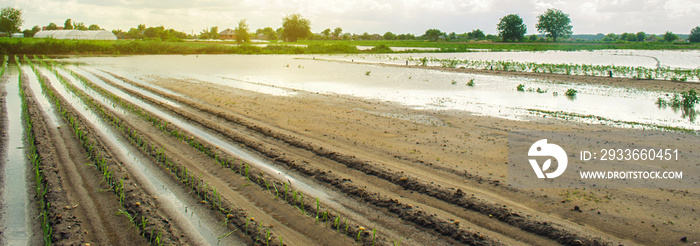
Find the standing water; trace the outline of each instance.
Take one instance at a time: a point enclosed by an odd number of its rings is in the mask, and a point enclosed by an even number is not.
[[[172,208],[176,220],[185,222],[183,230],[193,232],[194,240],[198,245],[240,245],[244,244],[231,237],[221,239],[217,237],[228,232],[217,225],[213,218],[209,217],[204,210],[192,209],[197,206],[195,201],[186,200],[187,193],[181,190],[155,167],[146,163],[150,162],[135,149],[130,146],[127,142],[117,137],[109,124],[96,115],[80,100],[73,94],[60,85],[56,76],[45,68],[39,68],[42,74],[47,77],[57,92],[61,95],[82,115],[95,127],[102,140],[113,146],[117,157],[125,162],[134,175],[138,177],[142,186],[157,196],[159,201],[166,201],[161,205]],[[71,77],[65,77],[74,84],[78,85]],[[97,100],[107,100],[98,96]],[[32,88],[37,91],[40,88]],[[93,96],[98,95],[92,92]]]
[[[27,245],[29,241],[30,233],[28,229],[30,221],[28,213],[27,177],[26,168],[28,164],[26,157],[24,148],[22,119],[21,116],[21,100],[19,93],[18,79],[13,78],[19,78],[16,66],[10,65],[6,71],[7,78],[9,78],[5,85],[5,89],[7,93],[6,100],[6,112],[2,112],[7,116],[7,141],[4,151],[6,151],[6,158],[3,165],[5,177],[3,186],[4,194],[2,200],[2,206],[4,215],[2,227],[3,231],[4,241],[7,245]]]

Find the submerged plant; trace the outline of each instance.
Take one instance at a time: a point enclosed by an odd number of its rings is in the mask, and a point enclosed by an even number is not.
[[[465,85],[472,87],[476,86],[475,85],[475,82],[474,81],[475,79],[470,79],[470,81]]]
[[[516,88],[517,92],[518,91],[524,92],[525,90],[525,85],[521,84],[519,84]]]

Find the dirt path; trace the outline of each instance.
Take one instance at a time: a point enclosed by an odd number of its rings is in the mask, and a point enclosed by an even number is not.
[[[535,214],[544,219],[580,228],[595,235],[606,235],[599,232],[608,233],[621,242],[633,242],[647,244],[664,244],[677,242],[682,236],[699,237],[698,233],[688,229],[695,224],[698,216],[690,208],[699,204],[698,190],[690,190],[682,196],[672,190],[654,190],[634,191],[622,189],[608,190],[586,190],[586,196],[570,196],[568,190],[555,189],[514,191],[501,185],[506,183],[507,135],[510,130],[605,130],[609,127],[551,120],[542,120],[526,122],[510,121],[488,117],[480,117],[458,112],[426,111],[414,110],[396,105],[334,95],[321,95],[299,92],[302,96],[290,97],[266,96],[225,87],[171,79],[164,79],[153,83],[194,99],[209,107],[222,109],[226,113],[249,121],[283,135],[290,135],[342,153],[346,153],[362,160],[370,160],[378,166],[384,166],[396,171],[410,172],[414,176],[431,183],[462,190],[490,202],[506,205],[529,214]],[[592,215],[571,212],[574,205],[585,206]],[[640,203],[638,199],[668,201],[662,204]],[[426,124],[417,119],[430,118],[439,124]],[[363,179],[362,174],[347,174],[354,177],[353,181]],[[668,206],[680,208],[672,212],[666,210]],[[411,201],[421,201],[420,197],[412,196]],[[603,202],[592,202],[591,196]],[[608,200],[602,197],[615,197]],[[663,223],[671,220],[675,223]]]
[[[121,207],[115,196],[110,192],[103,192],[110,189],[103,181],[101,175],[94,166],[85,164],[91,162],[68,126],[64,123],[56,128],[52,126],[44,112],[38,109],[38,105],[33,98],[28,97],[31,112],[37,139],[37,147],[41,153],[47,181],[51,190],[47,198],[54,208],[52,213],[54,221],[55,243],[62,245],[70,245],[88,243],[100,245],[147,245],[146,241],[130,228],[130,223],[125,217],[116,215]],[[31,89],[25,86],[31,96]]]

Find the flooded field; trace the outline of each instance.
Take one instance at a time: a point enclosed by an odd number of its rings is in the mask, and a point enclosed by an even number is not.
[[[453,54],[357,55],[168,55],[52,58],[28,57],[4,58],[9,65],[3,76],[4,105],[7,109],[22,108],[22,112],[6,114],[3,156],[2,244],[27,246],[30,231],[55,244],[136,245],[545,245],[677,244],[681,238],[692,241],[700,239],[697,226],[700,189],[513,189],[508,183],[508,136],[514,131],[612,132],[676,131],[693,140],[700,129],[695,108],[681,108],[658,104],[659,98],[671,98],[677,93],[700,88],[694,81],[647,80],[566,74],[546,75],[523,71],[514,72],[441,66],[445,59],[584,64],[695,69],[699,53],[668,51],[600,51],[592,52],[480,52]],[[643,145],[653,140],[629,140],[622,134],[609,134],[610,141]],[[13,195],[6,192],[22,186],[38,191],[36,197],[28,191]],[[697,141],[687,141],[687,150],[699,147]],[[416,63],[426,56],[432,57],[424,67]]]
[[[160,56],[105,58],[86,58],[69,61],[82,63],[86,66],[125,75],[134,80],[147,82],[159,78],[190,79],[273,95],[295,95],[294,90],[347,95],[369,99],[394,102],[421,109],[460,110],[480,115],[503,117],[508,119],[527,120],[545,113],[558,112],[556,116],[594,123],[618,125],[624,127],[650,127],[657,126],[700,130],[700,125],[695,122],[697,110],[675,110],[657,105],[657,98],[666,98],[671,91],[644,90],[577,83],[564,83],[542,79],[522,78],[505,75],[496,76],[355,63],[366,61],[380,62],[385,60],[365,57],[261,56],[203,56]],[[653,59],[642,56],[625,56],[608,52],[573,52],[569,54],[554,55],[544,52],[520,56],[540,62],[544,58],[586,62],[595,60],[611,62],[610,57],[619,58],[621,63],[629,65],[640,64]],[[683,66],[691,66],[693,59],[700,59],[697,52],[676,52],[685,56],[660,56],[664,64],[688,60]],[[501,52],[489,53],[461,53],[463,57],[472,55],[497,59],[510,56]],[[570,88],[578,92],[573,98],[565,95]],[[455,54],[431,54],[431,56],[447,56]],[[524,85],[524,91],[518,91],[517,86]],[[473,80],[474,86],[466,85]]]

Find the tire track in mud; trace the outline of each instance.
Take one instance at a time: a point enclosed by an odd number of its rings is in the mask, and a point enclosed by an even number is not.
[[[502,222],[525,231],[551,239],[563,244],[574,244],[595,245],[606,244],[602,239],[579,235],[555,223],[535,219],[525,214],[513,212],[503,205],[490,203],[472,196],[466,196],[461,190],[434,184],[419,177],[411,177],[401,172],[393,171],[369,160],[364,160],[301,139],[290,134],[281,133],[233,115],[228,114],[210,106],[197,103],[190,99],[181,98],[151,89],[112,73],[107,73],[127,83],[173,101],[181,103],[214,118],[219,118],[235,124],[240,125],[262,135],[285,143],[296,148],[311,152],[316,155],[336,162],[369,175],[377,177],[408,190],[412,190],[451,204],[497,219]],[[112,85],[139,97],[200,124],[245,145],[249,148],[258,152],[293,169],[310,176],[316,176],[320,173],[324,175],[321,170],[310,171],[298,166],[304,160],[290,160],[290,157],[276,151],[274,147],[267,146],[256,139],[247,138],[200,117],[170,105],[159,102],[117,85]],[[479,182],[486,181],[480,177],[467,174],[463,175],[468,178]],[[332,183],[333,178],[322,178],[327,183]],[[499,185],[496,181],[493,185]]]
[[[474,197],[466,197],[462,191],[458,189],[443,188],[438,185],[434,185],[422,182],[416,177],[409,177],[404,174],[380,167],[371,161],[359,160],[353,156],[340,153],[296,138],[292,136],[275,132],[271,130],[209,108],[190,101],[148,89],[133,82],[112,73],[111,75],[133,85],[174,101],[178,101],[186,105],[209,114],[249,128],[261,134],[284,142],[297,148],[312,152],[317,155],[337,162],[367,174],[375,176],[388,181],[405,189],[416,191],[449,203],[495,218],[504,223],[523,230],[552,239],[564,244],[581,244],[592,245],[605,244],[599,239],[580,236],[565,229],[558,225],[543,221],[538,221],[521,214],[512,212],[504,206],[484,202]],[[352,190],[338,185],[342,179],[320,170],[307,170],[296,165],[303,162],[296,162],[270,148],[261,144],[236,135],[226,129],[217,128],[215,124],[201,123],[206,121],[176,108],[139,95],[140,98],[150,101],[173,112],[229,137],[235,141],[243,143],[248,147],[261,153],[271,159],[283,163],[289,167],[323,182],[333,184],[337,188],[349,194],[353,194]],[[401,204],[396,201],[377,200],[375,205],[382,204],[386,207],[388,203]],[[134,92],[117,85],[112,85],[133,95]],[[417,224],[430,228],[432,223],[417,222]],[[436,231],[444,230],[437,227]],[[470,177],[476,179],[480,177]]]

